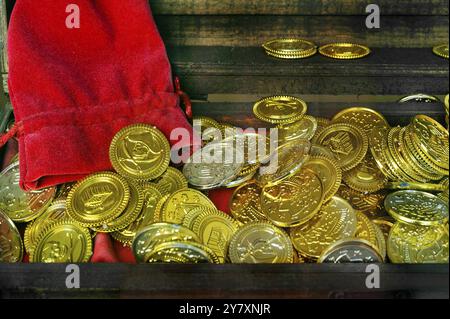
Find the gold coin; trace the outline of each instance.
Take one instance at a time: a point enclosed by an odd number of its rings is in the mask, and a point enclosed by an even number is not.
[[[178,225],[166,223],[153,223],[139,230],[133,240],[132,245],[132,249],[137,262],[146,262],[146,257],[149,253],[153,252],[155,247],[160,244],[173,241],[190,242],[195,242],[200,243],[201,241],[195,233],[185,227]]]
[[[360,192],[367,193],[365,192],[372,193],[384,189],[387,182],[387,179],[383,173],[379,170],[377,165],[371,153],[367,153],[366,155],[360,164],[354,168],[348,171],[343,174],[343,179],[346,184],[353,189]]]
[[[57,188],[57,192],[55,198],[57,200],[65,200],[73,187],[75,186],[75,183],[65,183],[63,184],[58,186]]]
[[[159,130],[152,126],[145,124],[136,124],[124,128],[118,132],[111,142],[109,153],[112,165],[117,172],[127,178],[138,180],[149,180],[154,179],[160,176],[167,170],[170,160],[170,146],[165,136]]]
[[[375,228],[377,236],[377,243],[376,247],[378,247],[380,253],[383,259],[383,261],[386,260],[387,254],[387,247],[386,242],[387,240],[384,233],[377,223],[372,222]]]
[[[92,254],[92,241],[90,233],[88,229],[83,227],[78,224],[66,219],[62,219],[49,225],[41,234],[37,241],[37,243],[30,256],[30,262],[51,263],[81,263],[88,262]]]
[[[153,223],[162,222],[162,212],[164,205],[167,201],[171,195],[164,195],[166,196],[162,196],[160,200],[157,202],[152,219],[152,221]],[[150,218],[149,221],[150,223]]]
[[[240,186],[253,179],[255,172],[251,172],[246,175],[242,176],[238,176],[237,178],[223,186],[225,188],[235,188]]]
[[[336,161],[325,157],[317,156],[311,156],[304,166],[304,168],[310,169],[319,177],[322,183],[324,194],[323,202],[327,202],[329,200],[335,195],[339,188],[341,184],[342,178],[342,172]]]
[[[318,175],[309,169],[302,169],[299,173],[288,179],[286,179],[277,185],[264,187],[261,196],[261,207],[264,214],[271,222],[280,227],[294,227],[302,224],[313,218],[320,208],[322,204],[324,196],[324,191],[322,183]]]
[[[304,256],[309,258],[318,259],[328,246],[341,239],[352,237],[356,234],[357,222],[356,213],[349,203],[341,198],[335,196],[319,210],[321,211],[312,217],[313,218],[298,227],[291,229],[290,234],[294,247]]]
[[[146,262],[151,263],[167,263],[190,264],[208,263],[221,264],[220,260],[211,249],[204,245],[192,242],[166,242],[155,247],[153,251],[146,256]]]
[[[174,168],[169,167],[165,173],[155,181],[157,189],[160,191],[161,195],[169,195],[180,189],[188,188],[188,181],[180,171]]]
[[[388,216],[385,210],[384,205],[384,200],[387,194],[385,191],[382,191],[374,193],[365,194],[354,190],[347,186],[342,184],[337,193],[338,196],[341,197],[347,201],[357,210],[362,212],[371,219],[375,218],[384,217]]]
[[[380,218],[376,219],[373,219],[372,221],[375,225],[379,226],[378,227],[382,232],[384,236],[385,241],[385,245],[387,243],[389,236],[389,234],[391,230],[394,225],[394,223],[393,223],[388,220]]]
[[[218,257],[221,263],[224,263],[227,258],[228,247],[231,238],[240,226],[238,222],[226,214],[215,209],[211,209],[204,212],[197,217],[192,229],[198,236],[202,240],[203,244],[207,246],[214,251],[214,252]]]
[[[138,230],[149,225],[158,221],[155,217],[155,212],[157,204],[162,198],[161,194],[154,184],[148,183],[140,185],[143,196],[143,204],[142,209],[136,219],[129,225],[123,229],[112,233],[112,237],[118,241],[126,245],[131,245],[132,242]]]
[[[372,109],[363,107],[354,107],[345,109],[334,116],[331,123],[346,123],[351,124],[360,128],[369,134],[374,127],[389,128],[391,127],[383,115]]]
[[[449,59],[449,45],[447,44],[443,44],[433,47],[433,53],[443,58]]]
[[[194,116],[193,119],[193,128],[196,133],[200,136],[205,143],[209,143],[213,141],[221,139],[223,136],[222,126],[218,122],[211,118],[202,116]]]
[[[56,187],[51,187],[40,190],[26,192],[21,189],[19,183],[20,179],[19,162],[15,162],[4,169],[0,174],[0,210],[4,212],[10,218],[15,222],[19,223],[32,221],[41,215],[51,203],[55,196],[56,192]]]
[[[112,172],[103,172],[88,176],[84,179],[76,184],[67,197],[67,207],[68,215],[74,220],[86,227],[93,227],[102,225],[113,220],[123,213],[128,204],[130,196],[130,189],[128,184],[124,178]]]
[[[339,167],[340,167],[336,157],[332,151],[328,148],[318,144],[312,144],[311,146],[310,155],[312,156],[325,157],[337,163]]]
[[[309,41],[304,40],[300,39],[277,39],[266,42],[262,45],[268,55],[274,56],[280,58],[290,59],[303,58],[309,57],[313,55],[317,52],[317,48],[315,44]]]
[[[27,251],[29,254],[34,248],[41,231],[53,223],[60,220],[69,218],[67,212],[66,207],[66,203],[65,199],[61,199],[53,202],[46,210],[43,214],[32,222],[28,224],[25,230],[24,237],[24,244]]]
[[[305,114],[307,110],[307,104],[302,100],[298,98],[290,96],[273,96],[262,99],[255,103],[253,110],[254,113],[257,118],[265,122],[276,124],[288,124],[293,123],[302,119]]]
[[[318,263],[382,263],[384,260],[380,254],[375,246],[371,243],[365,240],[361,239],[350,239],[346,238],[338,241],[329,246],[322,254],[318,260]]]
[[[446,187],[444,185],[438,184],[417,183],[407,182],[390,182],[386,184],[386,188],[394,190],[416,190],[430,192],[441,192],[445,191]]]
[[[138,217],[142,210],[144,201],[144,196],[142,188],[137,184],[133,182],[128,182],[130,193],[129,201],[127,206],[121,215],[115,218],[111,221],[103,223],[100,227],[92,227],[93,231],[100,232],[109,233],[121,230],[125,228],[133,222]]]
[[[262,190],[260,186],[256,183],[253,180],[242,185],[235,190],[230,201],[230,209],[231,213],[235,219],[245,224],[251,222],[260,221],[264,221],[268,219],[262,211],[260,199]]]
[[[167,200],[163,206],[161,214],[161,221],[169,223],[182,224],[183,220],[188,213],[192,210],[198,207],[205,207],[215,209],[215,207],[208,197],[207,197],[200,192],[192,189],[184,189],[176,192],[171,195]]]
[[[413,224],[428,226],[443,224],[448,221],[449,213],[448,205],[438,197],[429,193],[411,190],[404,191],[398,191],[387,196],[385,200],[385,208],[392,217],[398,221]]]
[[[292,141],[281,145],[272,153],[266,163],[263,164],[255,176],[255,180],[261,185],[275,185],[285,179],[295,175],[309,158],[308,152],[309,153],[311,145],[309,141],[303,140],[296,141]]]
[[[229,255],[231,263],[263,263],[267,264],[282,263],[293,263],[294,255],[292,244],[288,235],[282,230],[267,222],[253,222],[244,226],[235,233],[230,242],[229,249]]]
[[[23,246],[21,237],[19,232],[12,220],[4,213],[0,210],[0,263],[10,263],[21,262],[23,257]]]
[[[190,211],[185,217],[182,224],[183,226],[192,230],[197,219],[197,218],[205,212],[207,212],[212,208],[209,208],[201,206],[202,207],[198,207]]]
[[[278,125],[278,128],[280,143],[281,144],[294,140],[299,140],[297,139],[306,140],[311,140],[315,133],[317,129],[317,122],[315,118],[306,114],[300,121],[291,124],[285,125]]]
[[[350,43],[334,43],[332,44],[325,45],[319,48],[319,53],[327,57],[338,59],[355,59],[364,57],[370,54],[371,50],[367,47],[362,45]]]
[[[447,115],[449,114],[449,94],[447,94],[444,99],[444,104]]]
[[[317,124],[317,128],[315,133],[312,139],[312,143],[316,144],[317,138],[317,137],[322,131],[324,129],[330,125],[332,121],[326,118],[319,117],[315,117]]]
[[[391,165],[394,161],[388,149],[387,137],[389,129],[379,127],[381,128],[375,127],[371,132],[369,136],[370,148],[371,153],[378,167],[383,174],[390,180],[399,180],[402,178],[396,175],[396,173],[391,169]]]
[[[362,130],[355,126],[344,123],[336,123],[338,124],[333,124],[324,129],[317,138],[317,143],[329,148],[337,158],[343,172],[347,171],[355,167],[362,161],[366,154],[368,149],[368,139],[366,134]]]
[[[420,263],[449,263],[449,237],[448,228],[442,225],[434,226],[424,226],[401,223],[396,223],[393,227],[390,233],[387,246],[388,255],[391,262],[396,264],[403,263],[413,264]]]
[[[384,238],[382,233],[377,227],[366,215],[361,212],[356,212],[357,222],[357,229],[355,235],[356,238],[362,239],[367,241],[372,244],[380,255],[383,255],[383,248],[382,244],[384,243]],[[384,256],[383,259],[384,261]]]

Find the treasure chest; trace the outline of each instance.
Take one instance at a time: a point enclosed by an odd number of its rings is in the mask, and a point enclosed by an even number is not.
[[[151,0],[151,4],[157,25],[166,45],[172,68],[190,97],[194,116],[202,116],[243,128],[269,127],[268,123],[256,118],[253,112],[255,102],[267,96],[296,96],[307,102],[307,115],[330,119],[343,109],[358,106],[370,108],[384,115],[391,126],[407,126],[416,114],[424,114],[444,124],[446,113],[443,102],[449,86],[448,50],[446,58],[436,55],[432,49],[438,45],[448,43],[448,1],[440,0],[389,1],[380,0],[374,8],[369,1],[345,0],[334,1],[254,0]],[[392,298],[449,297],[448,264],[382,264],[369,266],[361,263],[337,264],[315,263],[266,265],[175,265],[79,264],[82,283],[80,289],[70,289],[65,285],[69,270],[65,264],[32,264],[1,264],[0,269],[0,296],[5,297],[92,297],[205,297],[228,298],[263,297],[303,298],[382,297]],[[334,59],[318,54],[302,59],[285,59],[269,56],[261,46],[268,40],[298,38],[310,41],[319,46],[332,43],[357,43],[370,47],[371,53],[360,59]],[[0,98],[0,132],[6,131],[13,117],[5,85]],[[5,46],[7,22],[14,5],[13,0],[1,0],[1,45]],[[8,76],[6,57],[2,50],[1,63],[3,80]],[[7,155],[4,147],[0,152],[0,161]]]

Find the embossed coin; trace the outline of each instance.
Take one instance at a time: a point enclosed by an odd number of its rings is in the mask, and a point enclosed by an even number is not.
[[[222,126],[218,122],[211,118],[202,116],[194,116],[193,119],[193,128],[197,134],[199,134],[206,143],[209,143],[219,138],[222,138]]]
[[[278,130],[279,134],[280,144],[294,140],[300,139],[307,140],[311,140],[315,133],[317,129],[317,122],[315,118],[306,114],[300,121],[291,124],[285,125],[278,125]]]
[[[254,105],[253,110],[256,117],[261,120],[269,123],[278,124],[288,124],[293,123],[302,119],[305,114],[307,110],[307,104],[302,100],[298,98],[290,96],[274,96],[266,98],[259,101]]]
[[[200,207],[204,207],[208,208],[215,209],[214,204],[204,195],[200,192],[192,189],[183,189],[185,190],[180,190],[171,195],[164,204],[162,209],[161,216],[161,221],[171,223],[178,224],[182,224],[183,220],[188,213],[195,208]]]
[[[192,229],[199,237],[205,245],[212,249],[219,258],[221,263],[225,262],[227,255],[229,243],[231,238],[240,226],[238,222],[224,213],[216,210],[211,209],[203,213],[196,218],[194,225]]]
[[[389,236],[389,234],[394,224],[388,220],[380,218],[378,219],[373,219],[372,222],[379,227],[379,228],[382,232],[384,236],[385,241],[385,245],[387,243]]]
[[[304,58],[309,57],[313,55],[317,52],[317,48],[315,44],[309,41],[304,40],[300,39],[277,39],[266,42],[262,45],[268,55],[274,56],[279,58],[290,59]]]
[[[416,183],[412,182],[390,182],[386,184],[386,188],[394,190],[416,190],[430,192],[442,192],[446,190],[446,188],[444,185],[438,184]]]
[[[140,180],[149,180],[154,179],[160,176],[167,170],[170,159],[170,146],[165,136],[159,130],[152,126],[144,124],[136,124],[124,128],[116,134],[111,143],[109,153],[112,165],[119,174],[131,179]]]
[[[449,237],[448,228],[442,225],[436,226],[423,226],[401,223],[396,223],[391,230],[387,246],[388,255],[391,262],[396,264],[401,263],[449,263]]]
[[[327,147],[317,144],[312,144],[311,146],[310,155],[313,156],[325,157],[336,162],[339,166],[339,164],[337,161],[337,159],[333,152]]]
[[[4,169],[0,174],[0,210],[4,212],[10,218],[15,222],[28,222],[33,220],[40,216],[51,203],[55,196],[56,192],[56,187],[51,187],[36,191],[24,192],[19,185],[20,176],[19,167],[19,162],[15,162]]]
[[[323,187],[324,191],[324,195],[323,202],[327,202],[329,200],[335,195],[339,188],[341,184],[342,178],[342,172],[336,161],[325,157],[315,156],[311,156],[308,161],[304,166],[304,168],[307,168],[313,171],[321,180]]]
[[[288,235],[282,230],[267,222],[253,222],[246,225],[236,232],[230,241],[229,252],[230,262],[235,263],[293,263],[293,256],[294,254],[292,244]]]
[[[377,165],[371,154],[368,152],[360,164],[354,168],[348,171],[343,174],[343,179],[346,184],[353,189],[360,192],[367,192],[371,193],[376,192],[384,188],[386,184],[387,179],[383,173],[379,170]]]
[[[398,221],[407,223],[427,226],[443,224],[448,221],[449,213],[449,208],[446,203],[436,196],[425,192],[410,190],[405,191],[399,191],[388,195],[385,200],[385,208],[390,215]]]
[[[362,212],[370,218],[386,217],[387,215],[384,206],[384,200],[387,194],[384,190],[376,193],[365,194],[354,190],[343,184],[342,184],[337,193],[338,196],[341,197],[347,201],[357,210]]]
[[[299,173],[288,179],[284,180],[277,185],[264,187],[261,197],[261,207],[263,212],[271,222],[280,227],[294,227],[304,223],[311,219],[320,210],[324,196],[324,191],[322,183],[318,175],[309,169],[302,169]]]
[[[170,241],[193,242],[201,243],[201,241],[195,233],[185,227],[178,225],[166,223],[156,223],[147,226],[138,231],[132,243],[132,249],[137,262],[146,262],[145,258],[149,253],[153,252],[155,247],[160,244]]]
[[[369,136],[370,150],[373,157],[378,167],[383,174],[390,180],[398,180],[401,178],[395,175],[395,173],[391,170],[389,162],[390,163],[394,161],[388,150],[387,139],[389,129],[380,127],[375,127],[371,132]]]
[[[433,53],[443,58],[449,59],[449,45],[447,44],[444,44],[440,45],[433,47]]]
[[[21,237],[19,232],[12,220],[4,213],[0,210],[0,263],[10,263],[21,262],[23,257],[23,247]]]
[[[334,116],[332,120],[333,123],[346,123],[354,125],[362,129],[369,134],[371,130],[375,127],[389,128],[390,126],[385,117],[376,111],[372,109],[363,107],[354,107],[345,109]]]
[[[178,170],[174,168],[169,167],[165,173],[160,177],[154,181],[158,190],[160,191],[161,195],[169,195],[173,193],[178,190],[183,189],[188,187],[188,182],[182,173]]]
[[[67,210],[70,217],[85,227],[93,227],[102,225],[111,221],[123,213],[128,204],[130,196],[130,189],[125,179],[114,173],[108,172],[104,172],[96,174],[90,175],[78,183],[71,191],[67,199]]]
[[[168,242],[157,245],[152,252],[149,253],[146,257],[146,262],[151,263],[174,263],[187,264],[210,263],[218,264],[222,262],[220,260],[211,249],[204,245],[192,242]]]
[[[319,53],[325,56],[336,59],[355,59],[364,57],[370,54],[371,50],[367,47],[362,45],[350,43],[334,43],[332,44],[325,45],[319,48]]]
[[[385,260],[380,254],[374,245],[369,242],[365,240],[359,239],[345,239],[338,241],[326,249],[320,257],[317,263],[381,263]]]
[[[357,222],[356,213],[349,203],[341,198],[335,196],[326,204],[320,210],[320,212],[313,216],[313,218],[298,227],[291,229],[290,234],[294,247],[304,256],[309,258],[318,259],[328,246],[341,239],[352,237],[356,234]]]
[[[38,239],[35,247],[32,251],[30,257],[30,262],[51,263],[79,263],[88,262],[92,254],[92,240],[89,230],[69,220],[64,219],[51,224],[43,231]]]
[[[338,124],[333,124],[324,129],[317,138],[317,143],[327,147],[332,151],[337,158],[340,164],[342,171],[347,171],[355,167],[362,161],[366,154],[368,149],[368,139],[366,134],[362,130],[355,126],[344,123],[336,123]]]
[[[261,206],[260,202],[260,198],[262,190],[260,186],[256,183],[254,181],[250,181],[243,185],[242,185],[235,190],[230,201],[230,209],[231,213],[235,219],[245,224],[250,222],[259,221],[264,221],[268,219],[263,212]]]
[[[365,240],[372,244],[372,245],[377,251],[381,256],[382,254],[383,248],[380,244],[384,244],[384,238],[381,238],[379,236],[383,237],[382,233],[379,233],[376,225],[364,214],[360,212],[356,212],[357,220],[357,229],[355,235],[356,238]],[[383,242],[379,242],[383,239]]]

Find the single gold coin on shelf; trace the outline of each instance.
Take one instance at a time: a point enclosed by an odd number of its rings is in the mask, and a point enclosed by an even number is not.
[[[433,53],[443,58],[449,59],[449,45],[447,44],[443,44],[433,47]]]
[[[307,110],[307,106],[306,102],[298,98],[290,96],[272,96],[260,100],[256,102],[253,108],[253,112],[256,117],[262,121],[274,124],[290,124],[301,120],[304,116]]]
[[[268,41],[263,44],[263,47],[268,55],[284,59],[297,59],[306,58],[311,56],[317,53],[317,48],[315,44],[309,41],[304,40],[300,39],[292,39],[277,39]]]
[[[351,43],[334,43],[328,44],[323,46],[319,48],[319,53],[327,57],[337,59],[355,59],[362,58],[370,54],[371,50],[367,47],[362,45]]]
[[[113,139],[110,146],[109,154],[112,165],[119,174],[127,178],[141,181],[154,179],[160,176],[167,170],[170,160],[170,145],[163,133],[153,126],[145,124],[136,124],[124,128],[117,133]]]
[[[21,237],[19,232],[13,221],[4,213],[0,209],[0,232],[1,236],[0,247],[0,263],[10,263],[21,262],[23,257],[23,245]]]

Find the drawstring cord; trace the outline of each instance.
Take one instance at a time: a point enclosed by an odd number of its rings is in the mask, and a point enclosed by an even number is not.
[[[10,129],[8,132],[0,136],[0,148],[2,147],[12,138],[19,135],[22,131],[22,127],[21,123],[15,123]]]
[[[188,94],[181,90],[181,86],[179,77],[175,77],[175,87],[176,93],[182,100],[185,107],[185,112],[188,118],[188,119],[192,119],[192,104]]]

